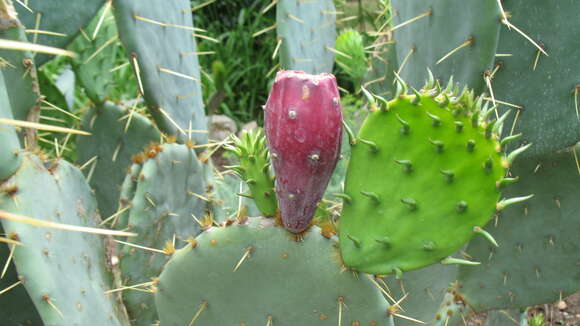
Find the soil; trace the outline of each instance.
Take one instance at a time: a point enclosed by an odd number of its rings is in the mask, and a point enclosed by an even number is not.
[[[538,305],[533,307],[528,310],[528,320],[535,316],[542,314],[544,317],[544,322],[543,326],[580,326],[580,292],[575,293],[575,294],[551,304]],[[479,313],[472,317],[467,322],[467,326],[497,326],[486,324],[487,317],[487,313]],[[515,318],[510,318],[513,322],[513,326],[521,326]],[[540,326],[538,325],[533,325],[529,324],[529,326]]]

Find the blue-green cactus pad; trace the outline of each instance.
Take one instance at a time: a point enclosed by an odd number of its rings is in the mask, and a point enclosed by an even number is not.
[[[158,151],[158,153],[144,162],[138,176],[128,218],[128,229],[140,235],[127,241],[142,246],[162,250],[175,239],[175,247],[179,248],[184,246],[189,237],[194,237],[201,232],[201,226],[193,219],[192,214],[199,220],[204,217],[206,202],[198,196],[205,197],[206,186],[202,168],[194,150],[180,144],[167,144],[149,149],[148,155],[153,156],[152,151]],[[148,282],[160,274],[169,257],[162,253],[147,251],[125,245],[122,250],[120,267],[125,285],[133,285]],[[149,326],[157,320],[152,294],[136,291],[124,292],[124,298],[130,317],[135,325]],[[128,178],[133,177],[129,173]]]
[[[297,241],[281,227],[274,225],[273,219],[253,218],[247,221],[220,228],[212,228],[198,236],[194,246],[189,246],[176,252],[165,268],[159,279],[156,297],[156,304],[162,326],[179,326],[188,325],[199,310],[195,324],[200,326],[223,325],[272,325],[281,326],[310,325],[382,325],[387,325],[386,303],[379,291],[364,274],[355,274],[343,270],[336,249],[337,240],[324,238],[317,227],[311,228],[301,241]]]
[[[186,141],[192,128],[191,137],[196,143],[203,144],[207,143],[207,124],[202,97],[200,69],[196,53],[197,49],[192,21],[190,0],[176,0],[160,2],[156,0],[114,0],[113,4],[119,35],[131,62],[137,64],[140,73],[138,77],[142,82],[144,97],[160,129],[168,134],[176,136],[182,142]]]
[[[577,158],[580,154],[580,145],[573,148],[539,158],[518,161],[512,170],[513,174],[520,176],[520,181],[506,189],[506,196],[524,192],[536,195],[525,204],[508,208],[498,217],[497,224],[491,222],[487,229],[501,245],[495,249],[481,239],[472,240],[466,250],[473,258],[482,262],[481,266],[460,268],[459,279],[463,286],[461,291],[466,302],[477,310],[517,308],[552,302],[580,290],[580,272],[578,265],[580,246],[578,210],[578,198],[580,198],[580,175]]]
[[[45,326],[81,326],[92,325],[115,326],[128,326],[128,321],[123,313],[124,309],[115,299],[116,295],[104,293],[113,287],[110,261],[112,252],[108,250],[105,243],[107,239],[98,235],[33,226],[16,221],[2,220],[2,224],[6,233],[15,235],[23,245],[17,247],[14,253],[14,261],[18,274],[30,296],[43,321]],[[89,227],[98,227],[100,220],[95,199],[81,172],[75,167],[64,161],[44,162],[32,154],[24,156],[22,167],[3,186],[17,186],[17,191],[11,195],[4,193],[0,194],[0,210],[31,217],[46,221]]]
[[[95,191],[101,215],[105,218],[110,216],[117,211],[121,184],[125,178],[126,172],[131,165],[132,156],[142,152],[148,143],[160,140],[160,134],[150,121],[144,116],[125,107],[121,107],[110,104],[104,104],[90,109],[83,117],[81,129],[91,132],[91,136],[77,137],[77,162],[82,165],[96,157],[96,165],[94,170],[90,164],[83,170],[87,175],[92,174],[90,185]]]
[[[336,11],[332,0],[303,1],[289,0],[281,0],[276,3],[277,24],[276,22],[278,36],[282,41],[279,53],[282,69],[301,70],[313,74],[326,72],[331,74],[334,63],[334,50],[336,38]]]

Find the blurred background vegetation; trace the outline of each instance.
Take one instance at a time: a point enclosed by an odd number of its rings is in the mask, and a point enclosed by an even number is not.
[[[192,0],[192,7],[196,8],[194,12],[194,26],[203,29],[198,38],[199,61],[201,66],[204,97],[208,114],[223,114],[234,120],[238,126],[256,120],[261,126],[263,117],[262,108],[267,99],[270,84],[277,69],[277,58],[272,58],[277,42],[276,29],[267,30],[276,22],[275,8],[270,5],[272,0]],[[352,94],[358,93],[373,50],[368,48],[376,39],[374,32],[389,19],[386,0],[363,0],[346,1],[338,0],[336,4],[339,13],[337,31],[352,34],[337,43],[337,49],[350,54],[354,59],[344,62],[347,58],[338,56],[334,71],[342,91],[343,105],[360,105]],[[68,58],[58,58],[41,67],[45,79],[43,90],[55,85],[59,88],[49,93],[47,101],[80,113],[89,107],[90,101],[70,72],[71,66]],[[137,83],[129,65],[121,44],[118,40],[111,45],[119,48],[116,52],[117,64],[113,70],[115,85],[111,90],[108,100],[132,105],[137,93]],[[61,122],[70,126],[71,120]]]

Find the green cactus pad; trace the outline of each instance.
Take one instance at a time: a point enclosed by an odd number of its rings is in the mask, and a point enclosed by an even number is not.
[[[19,276],[46,326],[129,325],[122,308],[115,300],[115,295],[104,293],[112,287],[109,261],[111,252],[106,249],[104,236],[33,226],[12,220],[1,220],[6,233],[15,235],[23,245],[17,247],[14,253],[14,260]],[[100,220],[98,215],[96,202],[82,174],[78,169],[64,161],[45,163],[35,156],[29,154],[24,157],[22,167],[3,185],[16,187],[16,191],[0,193],[0,210],[16,214],[33,217],[40,220],[87,227],[98,227]]]
[[[80,55],[72,60],[72,65],[79,83],[83,86],[88,97],[96,104],[102,104],[110,94],[110,90],[114,86],[113,75],[111,71],[115,66],[118,52],[120,48],[117,44],[117,30],[115,22],[110,11],[110,7],[106,6],[93,19],[84,31],[70,44],[70,49]],[[100,28],[95,36],[96,27]]]
[[[383,103],[368,116],[359,133],[356,144],[353,148],[346,178],[343,210],[340,222],[340,240],[342,256],[346,266],[368,273],[383,274],[416,269],[435,263],[454,253],[474,235],[474,227],[484,226],[493,216],[500,193],[496,185],[504,176],[506,164],[494,126],[485,122],[486,109],[481,107],[481,100],[474,99],[472,93],[465,91],[460,95],[450,87],[442,92],[429,87],[413,95],[402,94],[387,104]],[[399,84],[400,91],[405,85]]]
[[[38,121],[38,117],[34,117],[30,116],[31,112],[37,115],[40,109],[38,105],[40,100],[36,70],[34,63],[32,53],[25,51],[19,51],[0,49],[0,71],[4,76],[5,81],[10,87],[6,89],[11,105],[14,119],[23,120]],[[8,3],[0,3],[0,39],[4,39],[22,42],[28,42],[24,32],[24,28],[20,23]]]
[[[332,0],[303,1],[289,0],[279,0],[277,4],[276,12],[277,16],[276,23],[278,36],[282,41],[279,54],[282,68],[292,70],[301,70],[311,74],[316,74],[325,72],[332,73],[334,61],[334,51],[336,36],[336,11]]]
[[[355,90],[358,90],[367,71],[368,67],[364,46],[363,35],[356,30],[349,28],[342,31],[336,40],[336,49],[343,54],[336,55],[336,63],[350,78],[353,82]]]
[[[167,243],[172,243],[175,236],[175,247],[183,247],[188,239],[199,234],[201,228],[192,215],[201,220],[204,214],[206,202],[197,196],[205,196],[206,187],[201,166],[193,149],[189,149],[184,145],[166,144],[150,150],[149,155],[153,156],[152,151],[157,151],[156,155],[144,162],[140,171],[128,219],[128,227],[131,232],[139,233],[138,237],[127,240],[128,242],[154,249],[164,250]],[[148,282],[159,275],[168,258],[166,254],[139,249],[125,245],[122,250],[121,267],[124,283],[128,286]],[[124,292],[124,300],[134,325],[150,325],[157,320],[152,294],[138,291]],[[169,247],[168,254],[172,253]]]
[[[106,104],[92,108],[83,116],[82,129],[90,132],[91,136],[78,137],[77,143],[78,163],[82,165],[96,158],[94,170],[92,165],[85,167],[84,171],[86,175],[92,174],[89,185],[94,188],[101,215],[105,218],[117,212],[120,187],[125,177],[126,170],[130,167],[132,156],[144,150],[148,143],[160,140],[160,134],[148,119],[139,113],[133,112],[126,108]]]
[[[14,266],[11,262],[3,278],[0,278],[0,292],[8,290],[0,295],[0,318],[3,326],[40,325],[42,322],[38,313],[33,306],[33,303],[25,289],[21,284],[11,289],[8,288],[19,282],[18,276]],[[7,245],[0,243],[0,261],[3,265],[7,261],[10,254],[10,250]],[[0,224],[0,236],[5,237],[3,229]],[[2,192],[1,187],[0,192]]]
[[[493,64],[499,39],[500,21],[500,12],[497,1],[428,0],[393,0],[394,18],[394,37],[396,41],[396,50],[401,72],[401,77],[417,88],[422,85],[426,71],[430,69],[436,77],[446,81],[452,77],[461,84],[471,87],[478,93],[483,92],[485,88],[483,75]],[[466,42],[471,42],[455,52],[438,64],[437,62]],[[408,22],[402,26],[396,26]]]
[[[580,198],[580,175],[577,158],[580,157],[580,145],[576,145],[575,152],[567,150],[546,157],[518,161],[511,172],[522,179],[507,190],[505,196],[523,192],[536,194],[533,198],[523,206],[506,209],[497,220],[497,226],[490,224],[486,229],[495,236],[500,246],[494,249],[480,239],[472,240],[466,250],[475,259],[482,262],[481,266],[460,269],[459,280],[463,283],[462,294],[467,303],[477,310],[517,308],[552,302],[580,290],[580,280],[578,270],[578,255],[580,248],[578,209],[578,198]]]
[[[234,135],[231,136],[234,144],[226,148],[235,154],[240,161],[240,165],[231,168],[249,185],[251,195],[264,216],[275,216],[278,210],[276,194],[274,190],[274,179],[270,172],[270,162],[268,149],[263,131],[260,128],[258,131],[246,132],[239,138]]]
[[[114,12],[121,40],[129,56],[129,60],[140,73],[136,78],[142,82],[144,96],[153,116],[161,130],[177,137],[180,142],[188,140],[190,133],[193,140],[199,144],[207,144],[207,121],[204,110],[201,87],[200,69],[196,53],[197,49],[192,21],[190,0],[175,0],[168,2],[160,2],[156,0],[113,0]]]
[[[2,149],[0,152],[0,183],[11,175],[17,170],[21,163],[20,148],[20,144],[14,127],[0,123],[0,146]],[[0,118],[8,119],[12,119],[12,114],[9,99],[6,91],[6,87],[3,76],[0,72]]]
[[[105,1],[101,0],[67,1],[57,0],[30,0],[18,2],[13,1],[14,5],[23,24],[29,29],[36,29],[64,34],[65,36],[57,36],[44,34],[32,35],[28,38],[36,43],[59,48],[64,48],[95,16]],[[53,57],[43,54],[38,54],[35,59],[37,64],[41,65]],[[26,2],[28,9],[20,4]]]
[[[190,246],[178,251],[167,264],[159,279],[156,297],[156,303],[162,325],[168,326],[189,325],[195,317],[195,325],[274,325],[278,326],[317,325],[386,325],[386,303],[380,292],[364,274],[355,274],[343,271],[335,246],[337,240],[324,238],[317,227],[311,228],[301,241],[297,242],[282,228],[275,226],[273,219],[253,218],[240,224],[236,223],[227,227],[209,229],[197,238],[194,247]]]
[[[512,0],[504,2],[504,8],[510,15],[509,20],[512,24],[529,36],[547,52],[548,56],[543,55],[533,44],[514,29],[502,25],[498,52],[512,56],[497,57],[496,64],[500,66],[491,82],[496,99],[522,107],[515,123],[514,134],[523,133],[522,142],[530,142],[534,144],[526,155],[530,157],[549,153],[573,145],[580,140],[580,60],[580,39],[575,27],[580,9],[580,2],[575,0],[558,1],[557,5],[541,0]],[[503,131],[510,132],[516,115],[512,114],[511,118],[505,123],[511,127]],[[503,106],[507,109],[514,110],[512,106]]]

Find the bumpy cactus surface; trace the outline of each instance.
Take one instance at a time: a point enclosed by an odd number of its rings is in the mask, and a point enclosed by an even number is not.
[[[357,270],[379,274],[398,273],[432,264],[454,253],[477,233],[483,233],[482,228],[496,211],[506,205],[500,199],[500,186],[512,179],[505,179],[505,170],[518,152],[506,158],[497,134],[503,119],[488,123],[485,118],[494,111],[481,106],[481,98],[475,99],[468,90],[459,94],[452,83],[443,92],[431,80],[425,88],[410,95],[403,93],[388,103],[382,101],[367,118],[360,131],[353,148],[346,180],[343,211],[340,222],[341,254],[346,265]],[[401,91],[407,86],[400,84]],[[443,262],[453,261],[450,257]]]
[[[265,108],[265,128],[276,177],[276,187],[283,225],[291,232],[299,233],[308,228],[318,202],[322,197],[339,158],[342,136],[342,115],[339,94],[334,76],[327,74],[313,75],[296,71],[281,71],[277,75]]]
[[[301,242],[297,242],[283,229],[275,225],[273,219],[251,218],[228,226],[210,229],[191,241],[191,245],[176,252],[165,268],[157,284],[156,303],[162,325],[175,326],[187,325],[194,320],[196,325],[272,325],[283,326],[306,325],[387,325],[386,302],[378,289],[366,275],[341,272],[342,267],[337,259],[336,239],[322,236],[318,227],[312,227]]]
[[[20,144],[14,127],[7,125],[0,125],[0,145],[2,149],[2,155],[0,155],[0,181],[4,180],[14,173],[21,163],[20,150]],[[3,76],[0,72],[0,118],[5,119],[12,119],[12,113]]]
[[[287,0],[277,1],[276,10],[277,17],[276,24],[278,36],[281,42],[280,51],[281,68],[285,69],[302,70],[309,73],[331,73],[334,63],[334,49],[336,37],[336,10],[332,0],[303,1]]]
[[[101,236],[55,229],[48,229],[10,220],[2,220],[4,231],[23,244],[17,247],[14,253],[14,261],[19,276],[46,326],[63,326],[96,324],[106,326],[126,326],[128,322],[123,306],[116,300],[116,294],[105,293],[113,287],[111,269],[112,247],[106,248],[106,240]],[[15,214],[34,217],[44,221],[83,226],[97,227],[100,222],[96,202],[84,177],[78,169],[65,161],[51,162],[44,162],[32,154],[27,154],[20,169],[3,185],[13,190],[0,193],[0,210]]]

